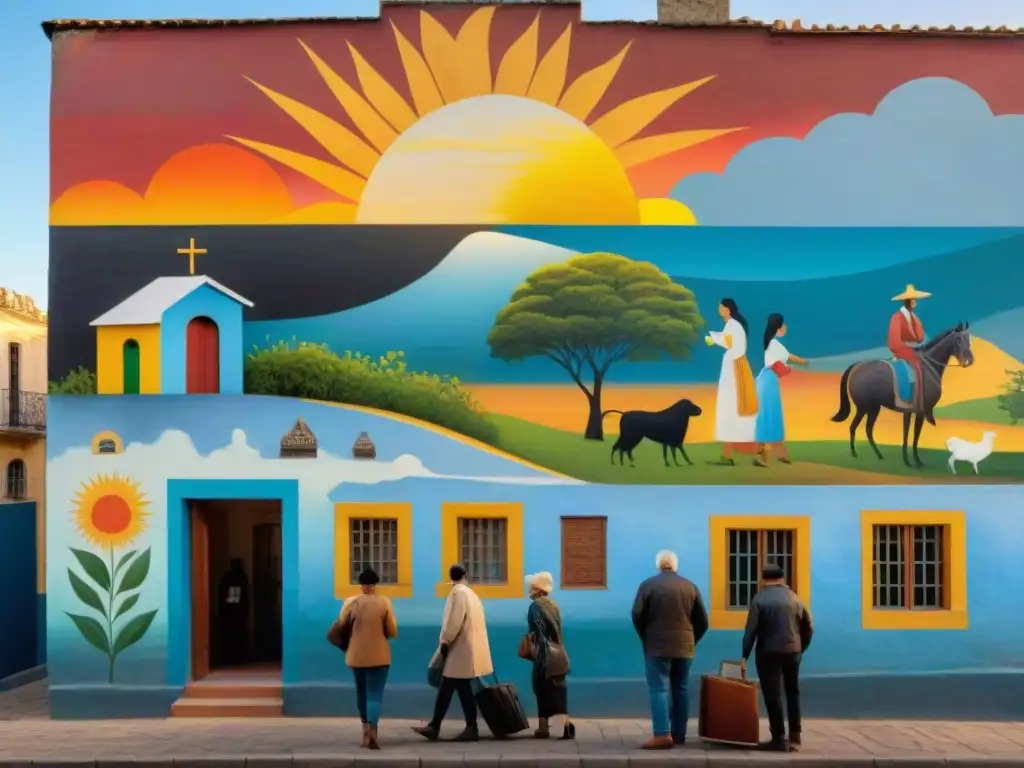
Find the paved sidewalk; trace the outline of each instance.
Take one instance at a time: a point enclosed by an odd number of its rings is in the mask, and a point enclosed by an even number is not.
[[[241,768],[250,763],[255,768],[346,768],[370,764],[406,768],[609,768],[674,766],[741,766],[764,762],[837,768],[912,764],[917,768],[932,766],[1024,766],[1024,723],[992,723],[836,720],[808,720],[801,753],[788,755],[751,752],[704,745],[698,740],[667,752],[645,753],[636,748],[650,732],[647,720],[578,720],[576,742],[538,741],[527,735],[501,742],[487,739],[475,744],[427,743],[409,730],[414,721],[386,721],[381,727],[381,752],[359,750],[360,725],[351,719],[184,720],[50,721],[45,714],[45,686],[40,682],[0,695],[0,766],[33,764],[65,767],[93,765],[126,768],[125,763],[168,767],[175,763],[188,763],[193,768]],[[446,735],[455,736],[461,725],[456,720],[446,724]]]

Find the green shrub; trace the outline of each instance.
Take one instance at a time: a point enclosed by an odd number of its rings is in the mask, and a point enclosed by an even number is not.
[[[1006,371],[1011,381],[1005,385],[1004,392],[997,396],[998,408],[1007,412],[1011,425],[1016,425],[1020,420],[1024,420],[1024,370]]]
[[[324,345],[296,341],[292,343],[280,342],[266,349],[256,348],[247,358],[245,364],[245,393],[293,397],[344,403],[386,410],[420,419],[489,443],[497,441],[498,430],[468,392],[462,388],[457,378],[407,370],[403,352],[389,352],[383,357],[375,357],[349,352],[340,357]]]
[[[74,395],[97,394],[97,383],[96,376],[92,371],[80,366],[58,381],[49,381],[48,388],[49,394],[61,394]]]

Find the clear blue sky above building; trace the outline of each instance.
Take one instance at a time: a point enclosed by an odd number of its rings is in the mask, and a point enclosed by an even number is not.
[[[125,18],[327,16],[377,15],[378,0],[1,0],[0,27],[8,32],[0,62],[0,91],[7,114],[0,122],[0,237],[0,285],[31,294],[42,307],[46,305],[48,173],[48,103],[50,70],[49,45],[39,27],[41,20],[56,18]],[[986,26],[1024,27],[1024,0],[796,0],[732,0],[732,16],[764,19],[800,19],[806,24],[815,23]],[[655,18],[656,0],[584,0],[584,18],[595,20]]]

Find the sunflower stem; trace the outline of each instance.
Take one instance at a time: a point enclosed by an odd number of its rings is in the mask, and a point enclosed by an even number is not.
[[[114,547],[111,543],[109,549],[110,584],[108,594],[107,626],[108,632],[108,683],[113,684],[114,680],[114,663],[115,659],[114,648],[113,617],[113,607],[115,590],[114,565]]]

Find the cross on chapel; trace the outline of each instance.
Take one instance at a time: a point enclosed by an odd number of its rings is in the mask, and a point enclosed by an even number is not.
[[[195,241],[194,237],[190,239],[188,248],[180,248],[176,250],[179,255],[189,255],[189,275],[195,275],[195,255],[202,255],[207,253],[207,249],[203,248],[196,248]]]

